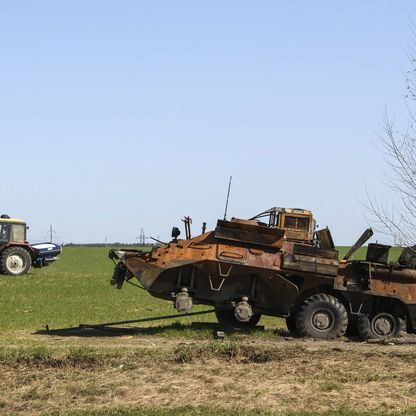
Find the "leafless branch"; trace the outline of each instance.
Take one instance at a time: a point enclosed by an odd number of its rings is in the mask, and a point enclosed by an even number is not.
[[[416,25],[411,28],[414,32],[412,42],[408,47],[408,56],[411,68],[406,75],[406,86],[407,92],[405,98],[409,123],[406,129],[402,132],[395,130],[394,124],[388,116],[387,111],[384,112],[381,127],[381,131],[378,137],[381,152],[384,156],[387,169],[384,175],[384,184],[391,189],[399,202],[394,206],[387,204],[378,198],[369,194],[367,189],[367,202],[366,207],[371,221],[379,231],[386,233],[394,237],[396,243],[405,246],[416,245],[416,113],[414,109],[416,98]]]

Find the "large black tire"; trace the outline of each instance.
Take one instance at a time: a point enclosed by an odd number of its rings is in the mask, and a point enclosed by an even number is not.
[[[348,325],[348,315],[345,307],[338,299],[333,296],[326,294],[318,294],[310,297],[305,300],[300,307],[295,319],[297,331],[300,336],[321,339],[333,339],[344,335]]]
[[[8,275],[17,276],[23,275],[29,272],[31,266],[32,260],[30,255],[28,251],[21,247],[16,246],[4,250],[1,254],[0,264],[1,268],[1,272]]]
[[[400,337],[400,333],[403,328],[403,320],[387,312],[377,312],[371,316],[364,314],[359,315],[357,322],[358,331],[360,338],[364,340],[373,339],[388,339]]]
[[[248,322],[241,322],[237,320],[234,313],[234,309],[216,309],[215,312],[216,317],[219,323],[225,325],[239,327],[255,327],[261,318],[261,314],[254,313]]]
[[[297,330],[296,326],[295,315],[293,314],[287,317],[286,318],[286,324],[287,328],[291,334],[297,334]]]

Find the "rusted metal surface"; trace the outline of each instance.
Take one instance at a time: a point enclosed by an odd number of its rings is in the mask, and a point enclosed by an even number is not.
[[[416,270],[394,265],[386,265],[367,262],[340,263],[339,274],[340,278],[334,282],[334,289],[357,291],[366,295],[388,297],[396,298],[406,303],[416,303]]]
[[[277,248],[281,248],[283,244],[283,240],[285,233],[283,229],[264,227],[259,227],[255,221],[246,221],[244,222],[240,220],[229,221],[219,220],[216,227],[214,237],[220,240],[226,240],[246,243],[263,246],[269,246]]]
[[[231,221],[219,220],[214,231],[207,232],[190,239],[178,240],[175,236],[170,243],[155,247],[150,253],[122,251],[112,255],[124,263],[128,269],[152,295],[174,301],[178,295],[183,298],[184,288],[195,303],[202,303],[221,308],[235,308],[240,320],[242,315],[239,311],[247,303],[254,312],[280,316],[288,315],[301,290],[309,290],[319,284],[331,285],[333,272],[338,266],[337,251],[314,249],[312,241],[314,222],[311,211],[296,209],[281,209],[273,208],[250,220],[233,218]],[[287,228],[278,228],[286,224]]]

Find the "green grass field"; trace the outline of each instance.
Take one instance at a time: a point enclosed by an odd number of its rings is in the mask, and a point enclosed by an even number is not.
[[[152,297],[146,292],[126,283],[120,291],[109,285],[113,269],[113,263],[107,256],[108,248],[65,248],[58,262],[41,269],[32,269],[28,275],[18,277],[2,276],[0,280],[0,291],[2,310],[0,317],[0,330],[5,331],[20,329],[30,329],[34,330],[43,327],[47,324],[52,328],[77,325],[81,323],[88,323],[139,318],[147,316],[155,316],[175,313],[169,302],[159,300]]]
[[[110,260],[106,258],[106,250],[102,248],[66,248],[56,263],[41,269],[31,269],[29,274],[18,278],[5,276],[0,279],[0,290],[3,313],[0,318],[0,326],[2,330],[23,329],[36,329],[48,324],[52,327],[74,325],[84,321],[99,320],[111,318],[119,319],[138,312],[137,292],[128,287],[122,293],[112,289],[108,283],[112,268]]]
[[[400,247],[394,247],[390,249],[389,256],[389,261],[392,262],[397,261],[398,257],[399,257],[402,250]],[[366,255],[367,249],[366,247],[361,247],[355,252],[351,258],[351,259],[360,260],[364,260]],[[342,259],[342,258],[347,252],[350,248],[349,246],[341,246],[336,248],[339,252],[339,258]]]

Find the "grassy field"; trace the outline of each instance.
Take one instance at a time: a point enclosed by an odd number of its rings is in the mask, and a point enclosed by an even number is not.
[[[0,289],[3,312],[0,317],[0,328],[4,331],[30,328],[34,330],[47,324],[51,327],[56,327],[77,325],[81,322],[127,319],[145,314],[162,314],[171,309],[165,302],[159,302],[130,285],[126,285],[121,292],[108,285],[112,274],[113,264],[107,256],[108,248],[65,248],[59,261],[46,268],[31,270],[30,274],[17,278],[3,276],[0,280]]]
[[[283,415],[337,415],[354,416],[376,414],[416,415],[416,349],[412,346],[380,346],[346,341],[324,342],[285,339],[284,320],[264,316],[260,322],[266,328],[249,334],[241,333],[227,334],[224,341],[213,340],[214,315],[206,315],[149,324],[150,329],[137,333],[125,333],[79,330],[50,332],[42,331],[47,324],[50,329],[76,327],[81,323],[95,323],[162,315],[175,313],[171,303],[155,299],[145,292],[129,285],[118,291],[109,285],[113,264],[107,257],[108,248],[66,248],[59,261],[47,268],[32,270],[28,275],[17,278],[5,276],[0,277],[0,392],[0,414],[137,415]],[[365,255],[365,250],[360,250],[354,257],[358,259]],[[399,250],[392,250],[392,259],[397,258]],[[349,248],[340,247],[340,256]],[[209,309],[201,305],[197,310]]]

